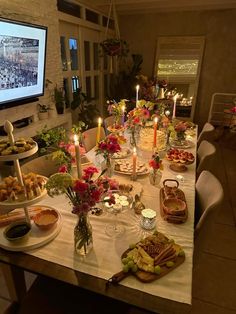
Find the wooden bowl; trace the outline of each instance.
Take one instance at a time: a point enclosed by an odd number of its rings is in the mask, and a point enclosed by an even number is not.
[[[168,198],[170,199],[165,199],[163,203],[164,210],[169,214],[172,215],[183,215],[185,213],[186,207],[186,203],[183,201],[177,198]]]
[[[5,238],[9,241],[20,241],[25,239],[28,237],[31,230],[31,226],[25,221],[20,221],[12,223],[9,226],[8,225],[4,231],[4,234]]]
[[[36,226],[41,229],[46,230],[50,229],[51,228],[55,225],[59,218],[58,212],[56,210],[52,209],[45,209],[38,213],[33,217],[33,220]]]

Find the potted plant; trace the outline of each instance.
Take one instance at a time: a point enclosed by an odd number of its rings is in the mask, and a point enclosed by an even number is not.
[[[38,113],[39,120],[49,119],[48,118],[48,112],[50,109],[50,107],[44,104],[42,104],[38,103],[39,112]]]
[[[54,89],[54,99],[58,115],[59,114],[63,114],[64,112],[65,103],[64,102],[65,100],[63,88],[58,88],[57,85]]]

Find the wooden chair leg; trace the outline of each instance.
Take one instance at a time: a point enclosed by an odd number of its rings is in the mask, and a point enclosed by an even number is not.
[[[5,264],[1,264],[0,267],[2,268],[4,279],[5,277],[6,285],[7,285],[11,301],[20,302],[26,294],[26,285],[25,281],[24,272],[22,269],[9,265]]]

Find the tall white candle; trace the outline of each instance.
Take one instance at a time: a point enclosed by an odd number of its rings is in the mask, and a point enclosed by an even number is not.
[[[81,159],[80,150],[80,149],[78,137],[77,135],[74,135],[74,142],[75,148],[76,158],[77,174],[79,179],[83,178],[82,177]]]
[[[99,116],[98,121],[97,136],[96,141],[96,143],[97,145],[100,140],[101,130],[102,118],[100,117]]]
[[[140,86],[138,85],[136,85],[136,107],[138,107],[138,98],[139,96],[138,97],[139,91]]]
[[[121,120],[122,125],[124,125],[125,119],[125,108],[126,110],[125,105],[123,105],[122,108],[122,122]]]
[[[176,105],[177,99],[179,95],[178,92],[173,98],[174,103],[173,108],[173,113],[172,118],[173,120],[176,116]]]
[[[137,157],[137,154],[136,147],[134,147],[133,150],[133,160],[132,158],[133,162],[133,167],[132,171],[133,169],[132,174],[134,180],[136,176]]]

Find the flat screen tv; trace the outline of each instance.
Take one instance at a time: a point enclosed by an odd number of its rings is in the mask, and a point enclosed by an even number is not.
[[[31,101],[44,94],[44,85],[45,65],[46,51],[47,31],[47,27],[26,23],[0,18],[0,110],[27,102]]]

